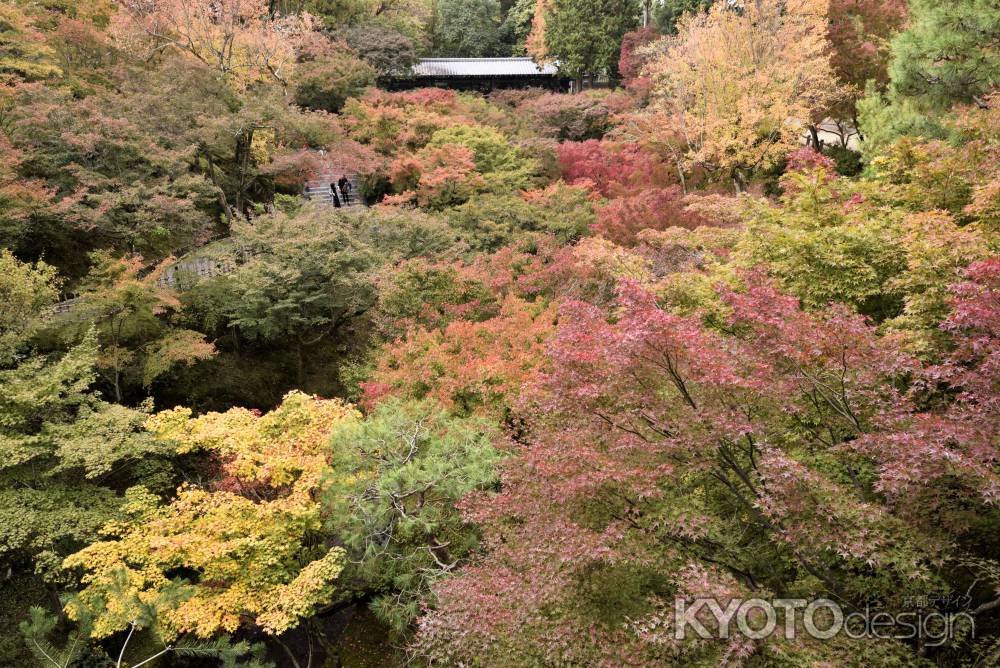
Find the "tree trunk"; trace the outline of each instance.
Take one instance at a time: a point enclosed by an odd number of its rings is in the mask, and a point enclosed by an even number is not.
[[[304,383],[304,344],[299,340],[296,346],[296,382],[298,389],[301,389]]]
[[[112,336],[112,343],[115,353],[113,361],[113,383],[116,399],[116,403],[122,404],[122,396],[120,386],[120,371],[121,367],[119,354],[121,350],[119,346],[120,336],[124,318],[116,322],[115,316],[111,314],[109,330]]]
[[[822,152],[822,143],[819,137],[818,132],[818,127],[814,124],[809,124],[809,129],[812,145],[815,151]]]
[[[210,152],[206,149],[204,153],[208,162],[210,179],[216,188],[220,206],[223,210],[227,224],[227,231],[231,229],[232,221],[232,212],[229,206],[224,190],[218,182],[216,175],[215,166]]]
[[[251,126],[240,131],[237,135],[235,158],[237,173],[237,181],[235,209],[239,212],[243,212],[244,208],[243,196],[246,188],[252,144],[255,128]]]
[[[739,168],[733,168],[732,177],[737,195],[746,191],[746,177]]]

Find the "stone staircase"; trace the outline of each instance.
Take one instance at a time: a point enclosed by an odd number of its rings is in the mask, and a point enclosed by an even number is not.
[[[309,199],[333,206],[333,197],[329,185],[339,180],[342,176],[346,176],[352,187],[350,193],[350,203],[345,206],[351,208],[365,206],[360,196],[361,190],[357,175],[349,173],[333,171],[321,174],[306,183],[304,194]],[[341,195],[341,206],[345,207],[343,198]]]
[[[247,262],[258,251],[236,248],[232,253],[218,259],[211,257],[182,257],[166,268],[156,281],[160,287],[176,287],[181,272],[188,275],[194,281],[230,273],[236,270],[238,265]],[[85,320],[94,316],[93,310],[88,311],[85,307],[88,301],[88,296],[80,296],[64,300],[52,305],[47,309],[50,316],[62,316],[74,312],[75,317],[70,320]],[[225,243],[230,238],[222,238],[215,241]]]

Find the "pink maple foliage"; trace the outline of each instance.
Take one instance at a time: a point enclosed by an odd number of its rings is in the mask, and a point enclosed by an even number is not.
[[[955,353],[941,365],[923,365],[861,317],[836,304],[820,313],[807,312],[755,270],[742,275],[738,286],[720,285],[716,291],[727,316],[680,315],[660,307],[655,295],[633,282],[620,282],[617,300],[610,308],[572,299],[564,300],[547,350],[549,360],[514,405],[523,425],[512,435],[500,493],[469,496],[462,505],[468,519],[484,527],[487,551],[482,560],[437,587],[437,606],[422,617],[415,647],[427,656],[450,661],[530,656],[545,661],[608,666],[649,662],[666,653],[676,658],[699,647],[673,640],[669,612],[674,596],[746,597],[793,589],[803,595],[832,595],[852,606],[872,596],[891,609],[907,609],[906,596],[947,578],[949,541],[964,530],[962,507],[994,503],[996,492],[997,389],[1000,379],[1000,259],[972,264],[964,282],[954,287],[954,313],[943,326],[956,338]],[[589,596],[621,597],[619,576],[628,580],[635,613],[626,619],[587,601]],[[715,656],[734,658],[760,649],[719,640]],[[952,399],[926,406],[926,393],[937,383],[955,388]]]

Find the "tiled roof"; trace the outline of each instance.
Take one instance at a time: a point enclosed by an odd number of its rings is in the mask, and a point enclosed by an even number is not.
[[[530,57],[509,57],[507,58],[430,58],[422,59],[413,66],[413,74],[417,77],[454,76],[484,77],[495,76],[506,76],[555,75],[558,71],[554,64],[537,65]]]

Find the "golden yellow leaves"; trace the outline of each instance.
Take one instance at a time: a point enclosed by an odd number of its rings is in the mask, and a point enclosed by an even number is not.
[[[199,450],[216,450],[223,460],[227,473],[242,481],[263,483],[274,488],[295,483],[305,476],[303,486],[308,488],[318,483],[318,477],[325,464],[323,449],[327,435],[335,423],[349,416],[357,415],[356,410],[337,400],[326,400],[308,396],[300,392],[292,392],[286,396],[281,406],[263,417],[245,408],[235,408],[223,413],[209,413],[193,419],[189,408],[177,408],[159,413],[148,420],[146,427],[161,438],[175,442],[178,452],[183,453]]]
[[[321,600],[324,595],[328,595],[331,583],[338,577],[343,568],[344,549],[334,547],[322,558],[312,562],[305,567],[294,580],[276,590],[268,603],[267,609],[261,612],[257,621],[267,632],[278,635],[294,626],[298,620],[311,612],[314,601]]]
[[[826,32],[827,3],[822,0],[798,0],[794,2],[764,0],[747,4],[742,12],[731,11],[727,3],[716,3],[709,13],[689,16],[680,23],[678,35],[666,43],[648,46],[653,58],[647,68],[653,84],[651,112],[664,122],[659,131],[687,146],[687,159],[691,164],[726,173],[736,170],[747,172],[772,165],[797,145],[805,126],[843,94],[831,67]]]
[[[95,613],[94,637],[106,637],[139,620],[140,625],[153,625],[164,639],[187,633],[207,638],[221,631],[230,632],[246,622],[254,623],[270,633],[282,633],[331,596],[345,556],[341,548],[328,548],[322,540],[320,506],[314,499],[325,464],[324,446],[335,424],[358,413],[341,402],[291,392],[280,406],[264,416],[244,408],[194,417],[189,409],[177,408],[152,416],[146,425],[156,436],[174,443],[179,452],[207,451],[219,454],[224,475],[209,489],[183,485],[170,505],[158,505],[156,497],[141,488],[130,489],[124,509],[132,518],[106,526],[109,539],[89,546],[65,560],[65,567],[84,569],[82,592],[67,605],[67,614],[77,619],[85,608]]]

